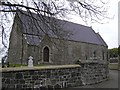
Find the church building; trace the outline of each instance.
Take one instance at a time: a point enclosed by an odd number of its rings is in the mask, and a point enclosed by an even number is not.
[[[108,54],[107,49],[108,51],[108,46],[100,35],[101,34],[97,33],[90,27],[82,25],[67,21],[58,19],[55,19],[57,24],[60,26],[61,30],[66,31],[60,35],[64,34],[65,38],[58,38],[51,32],[47,33],[49,34],[45,34],[41,31],[46,31],[49,29],[41,22],[45,22],[41,20],[40,22],[38,19],[39,17],[37,14],[33,14],[32,17],[28,16],[31,14],[29,13],[25,13],[17,12],[15,16],[13,25],[10,36],[10,40],[8,52],[8,60],[10,64],[23,64],[27,65],[29,56],[32,56],[33,58],[34,65],[43,64],[61,65],[62,64],[74,64],[79,60],[93,60],[91,59],[98,60],[102,60],[107,61],[107,56]],[[36,20],[35,23],[31,18],[35,18]],[[39,25],[38,23],[36,23],[37,19],[39,21]]]

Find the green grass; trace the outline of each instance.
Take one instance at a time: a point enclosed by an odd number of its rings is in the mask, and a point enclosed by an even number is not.
[[[29,66],[27,65],[15,64],[9,64],[9,67],[20,67]],[[36,66],[49,66],[45,64],[40,64],[38,65],[33,65]]]
[[[117,70],[118,68],[118,64],[116,63],[113,63],[109,64],[109,69],[112,69]]]
[[[118,68],[118,64],[116,63],[112,64],[109,64],[108,68],[109,66],[109,69],[112,69],[117,70]],[[10,67],[23,67],[28,65],[15,64],[10,64],[9,68]],[[49,66],[46,64],[40,64],[38,65],[33,65],[35,66],[39,66],[37,67],[42,66]]]
[[[27,66],[27,65],[15,64],[10,64],[9,67],[16,67]]]
[[[41,64],[37,65],[33,65],[36,66],[50,66],[45,64],[44,64]]]

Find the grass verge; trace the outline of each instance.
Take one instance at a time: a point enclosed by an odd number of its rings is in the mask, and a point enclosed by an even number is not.
[[[29,66],[27,65],[21,64],[23,65],[19,64],[9,64],[9,67],[20,67]],[[38,65],[33,65],[36,66],[49,66],[45,64],[40,64]]]
[[[116,70],[118,70],[118,63],[110,63],[109,65],[109,69]]]

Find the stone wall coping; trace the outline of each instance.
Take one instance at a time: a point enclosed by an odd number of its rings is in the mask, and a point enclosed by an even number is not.
[[[41,66],[27,67],[26,66],[20,67],[16,67],[2,68],[1,67],[0,72],[4,72],[17,71],[22,71],[33,70],[37,70],[50,69],[58,69],[67,68],[71,68],[82,67],[80,65],[76,64],[72,65],[53,65],[45,66]]]
[[[102,60],[81,60],[81,64],[90,63],[94,63],[103,64],[107,64],[109,62]]]

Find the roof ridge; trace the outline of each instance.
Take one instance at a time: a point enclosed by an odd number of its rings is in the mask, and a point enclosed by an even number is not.
[[[77,25],[83,26],[89,28],[91,28],[91,26],[89,26],[77,23],[66,20],[62,19],[64,20],[58,18],[52,17],[50,17],[51,18],[53,18],[57,20],[66,22],[71,23]],[[21,12],[25,12],[25,14],[28,13],[29,13],[29,12],[22,10],[21,10],[18,12],[24,14]],[[41,14],[39,15],[43,16],[49,18],[49,17],[47,16],[45,16]],[[32,14],[37,15],[36,13],[32,12],[31,11]]]
[[[74,24],[79,25],[86,27],[91,28],[91,26],[89,26],[77,23],[66,20],[58,19],[59,20],[63,21]]]
[[[98,38],[99,37],[100,42],[103,43],[104,43],[105,46],[107,46],[106,42],[105,42],[99,33],[98,31],[96,34]]]

